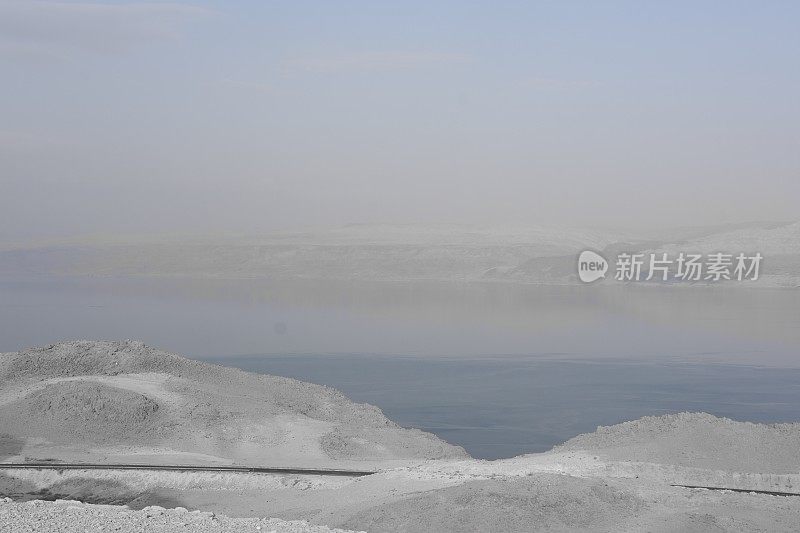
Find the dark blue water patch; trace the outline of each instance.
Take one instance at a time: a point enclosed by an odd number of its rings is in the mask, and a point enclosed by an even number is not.
[[[701,411],[738,420],[766,423],[796,421],[800,418],[800,369],[785,369],[719,364],[661,364],[613,361],[557,361],[534,358],[471,359],[337,355],[253,356],[213,358],[209,361],[254,372],[278,375],[330,386],[340,390],[356,402],[366,402],[380,407],[389,418],[406,427],[414,427],[431,432],[450,442],[464,447],[475,458],[493,459],[544,451],[579,434],[594,431],[598,425],[609,425],[645,416],[687,411]]]

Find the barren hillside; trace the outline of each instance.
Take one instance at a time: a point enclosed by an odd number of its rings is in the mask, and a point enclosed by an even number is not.
[[[138,342],[69,342],[0,356],[0,427],[6,439],[24,443],[14,456],[45,459],[128,457],[134,455],[160,461],[193,461],[274,465],[324,465],[338,461],[390,460],[394,459],[464,457],[464,451],[422,431],[401,428],[386,418],[378,408],[364,404],[356,404],[334,389],[280,377],[254,374],[194,361],[150,348]]]

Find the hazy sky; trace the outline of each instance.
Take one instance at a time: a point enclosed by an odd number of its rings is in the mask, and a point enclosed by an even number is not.
[[[147,2],[0,1],[0,238],[24,238],[87,233],[252,231],[358,222],[670,226],[746,220],[800,219],[800,1],[592,2],[309,2],[293,1]]]

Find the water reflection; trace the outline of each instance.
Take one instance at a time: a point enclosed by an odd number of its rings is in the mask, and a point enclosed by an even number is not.
[[[614,287],[543,287],[499,284],[367,283],[242,280],[40,279],[0,282],[0,332],[4,351],[71,338],[134,338],[167,349],[197,357],[257,353],[358,353],[463,356],[492,356],[503,354],[627,358],[653,360],[720,361],[763,365],[800,366],[800,291],[620,286]]]

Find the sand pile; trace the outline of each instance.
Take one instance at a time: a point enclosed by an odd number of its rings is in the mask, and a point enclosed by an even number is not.
[[[578,436],[557,447],[556,451],[571,450],[583,450],[593,452],[613,460],[646,462],[742,472],[785,473],[800,473],[800,424],[757,424],[716,417],[705,413],[680,413],[655,417],[648,417],[607,427],[598,427],[596,432]]]
[[[81,460],[91,460],[92,448],[114,446],[127,448],[119,454],[150,448],[152,457],[163,451],[193,453],[192,463],[199,454],[219,461],[266,465],[321,466],[343,458],[350,461],[416,458],[466,457],[465,451],[424,432],[398,427],[372,405],[354,403],[334,389],[286,378],[255,374],[195,361],[148,347],[139,342],[77,342],[58,343],[44,348],[0,355],[0,426],[5,435],[31,443],[31,439],[45,440],[38,450],[24,449],[29,457],[63,458],[63,445],[73,445],[85,453]],[[30,425],[30,419],[41,421]]]

